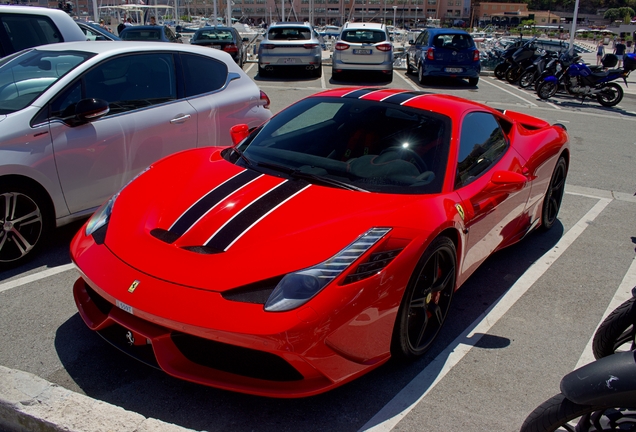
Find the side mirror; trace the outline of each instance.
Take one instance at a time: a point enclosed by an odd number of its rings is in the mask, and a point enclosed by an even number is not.
[[[87,122],[103,116],[109,113],[109,106],[108,102],[102,99],[92,98],[82,99],[76,104],[75,111],[76,118],[81,122]]]
[[[409,45],[415,45],[415,41],[409,40]]]
[[[509,191],[511,192],[521,190],[526,184],[528,180],[524,175],[519,173],[508,171],[496,171],[493,175],[490,182],[494,187],[492,188],[501,191]]]
[[[238,124],[230,128],[230,133],[233,144],[235,146],[242,142],[245,138],[249,136],[249,128],[247,124]]]

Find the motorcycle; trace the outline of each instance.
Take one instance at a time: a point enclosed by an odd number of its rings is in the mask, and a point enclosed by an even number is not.
[[[507,47],[500,55],[501,61],[494,69],[494,74],[497,79],[504,80],[508,69],[512,64],[509,60],[517,50],[520,46],[524,45],[522,41],[518,41],[513,44]]]
[[[583,431],[591,432],[621,430],[636,430],[636,350],[636,331],[636,286],[632,291],[632,298],[617,308],[605,319],[596,332],[593,341],[593,352],[597,360],[566,375],[560,382],[561,393],[548,400],[535,409],[527,418],[521,428],[521,432]],[[627,344],[630,349],[626,351],[621,351]]]
[[[542,99],[550,99],[562,87],[569,95],[580,97],[583,101],[588,97],[595,97],[600,104],[607,107],[616,106],[623,99],[623,90],[620,85],[611,81],[622,78],[626,86],[629,73],[636,68],[636,58],[630,57],[635,54],[625,54],[624,67],[605,71],[594,71],[577,56],[559,75],[546,76],[538,85],[537,94]],[[614,55],[607,55],[606,57],[616,64],[613,59]]]
[[[539,57],[536,53],[536,48],[534,44],[536,37],[526,42],[517,49],[507,60],[510,64],[510,65],[506,71],[505,78],[511,84],[516,82],[527,67],[533,63],[535,59]]]
[[[536,58],[532,64],[526,68],[519,78],[518,83],[521,88],[526,88],[534,84],[537,79],[544,71],[551,60],[558,58],[558,53],[554,51],[546,50],[537,58]]]

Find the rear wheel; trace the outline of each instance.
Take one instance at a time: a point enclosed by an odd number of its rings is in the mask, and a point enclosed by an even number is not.
[[[412,74],[416,71],[411,67],[410,60],[410,59],[408,55],[406,57],[406,74]]]
[[[501,80],[505,79],[506,70],[508,69],[509,65],[509,64],[504,62],[497,65],[494,70],[494,74],[496,78]]]
[[[393,355],[399,358],[408,359],[416,358],[424,354],[430,347],[437,335],[447,315],[455,286],[456,274],[456,250],[453,242],[448,237],[438,237],[429,246],[420,259],[410,279],[401,303],[393,333],[392,348]]]
[[[36,189],[14,181],[0,183],[0,267],[11,267],[19,265],[34,255],[37,250],[41,245],[48,232],[53,226],[53,217],[44,196]]]
[[[564,157],[562,155],[558,160],[552,175],[544,200],[542,210],[542,223],[541,228],[544,230],[548,230],[555,224],[559,212],[563,196],[567,174],[567,165]]]
[[[264,68],[262,68],[259,64],[258,69],[258,75],[261,77],[265,77],[269,75],[269,72]]]
[[[608,83],[603,87],[602,92],[597,95],[597,99],[600,104],[607,107],[612,107],[618,104],[622,100],[623,96],[623,91],[622,87],[618,84],[614,83]]]
[[[523,70],[519,67],[510,67],[506,72],[506,73],[505,77],[508,82],[512,84],[516,82],[520,77],[523,72]]]
[[[472,77],[468,79],[468,82],[470,86],[477,86],[477,85],[479,81],[479,77]]]
[[[319,64],[312,72],[313,76],[319,78],[322,76],[322,64]]]
[[[418,67],[418,80],[420,84],[425,84],[426,80],[426,76],[424,74],[424,69],[422,64],[420,63]]]
[[[558,85],[556,81],[542,81],[538,86],[537,91],[537,95],[542,99],[546,100],[554,96],[556,93]]]

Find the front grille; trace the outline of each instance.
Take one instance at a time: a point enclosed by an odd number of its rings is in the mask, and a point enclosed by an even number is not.
[[[85,288],[90,298],[102,314],[108,315],[113,306],[113,305],[95,292],[89,285],[85,283]]]
[[[155,357],[151,344],[141,345],[133,345],[129,344],[129,339],[127,338],[128,330],[118,324],[114,324],[102,330],[97,331],[98,334],[108,342],[115,347],[134,358],[154,368],[160,369]]]
[[[209,340],[178,332],[172,332],[171,337],[173,342],[187,359],[197,364],[214,369],[242,376],[264,380],[281,382],[302,380],[303,376],[294,368],[282,358],[270,353],[236,346]]]
[[[247,285],[221,293],[222,297],[227,300],[240,302],[260,304],[265,304],[273,291],[283,277],[282,275],[278,277],[272,278]]]

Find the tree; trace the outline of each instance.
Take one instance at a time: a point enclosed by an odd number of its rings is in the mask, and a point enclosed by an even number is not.
[[[604,18],[613,21],[619,20],[622,21],[629,15],[630,20],[635,14],[634,10],[630,7],[621,7],[619,8],[613,8],[607,9],[604,15]]]

